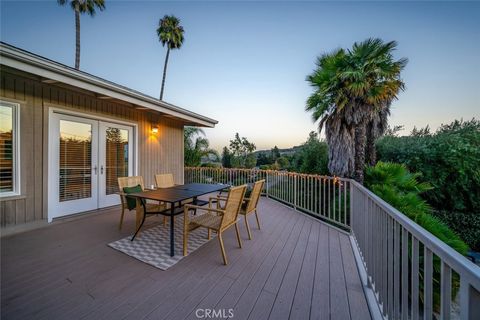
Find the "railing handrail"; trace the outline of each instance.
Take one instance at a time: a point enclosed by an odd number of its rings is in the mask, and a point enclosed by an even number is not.
[[[432,252],[443,260],[458,272],[463,272],[463,275],[468,277],[470,284],[480,291],[480,268],[473,263],[425,229],[412,220],[368,189],[351,178],[350,183],[366,195],[372,199],[380,206],[396,221],[402,225],[405,229],[413,235],[421,242],[429,248]]]
[[[351,181],[351,179],[342,177],[322,175],[318,174],[303,173],[286,171],[278,170],[262,169],[250,168],[252,169],[244,168],[227,168],[205,167],[184,167],[185,170],[210,170],[233,171],[249,171],[267,173],[275,173],[281,175],[301,176],[306,177],[314,177],[332,180],[336,179],[340,181]]]

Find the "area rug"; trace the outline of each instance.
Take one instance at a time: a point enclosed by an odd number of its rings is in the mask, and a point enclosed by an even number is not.
[[[168,223],[165,227],[163,223],[154,227],[147,229],[141,231],[139,235],[132,242],[130,236],[108,244],[111,247],[132,257],[162,270],[166,270],[171,267],[184,258],[183,253],[183,217],[178,215],[175,219],[175,256],[170,257],[170,227]],[[207,242],[207,228],[199,228],[189,233],[188,250],[189,255]],[[212,232],[212,240],[216,234]]]

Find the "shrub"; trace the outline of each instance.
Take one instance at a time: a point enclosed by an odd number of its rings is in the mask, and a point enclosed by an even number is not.
[[[461,254],[465,256],[468,250],[468,246],[443,222],[431,215],[431,207],[419,195],[433,188],[428,183],[418,182],[419,174],[409,172],[404,164],[378,162],[375,167],[367,167],[365,174],[365,184],[369,188],[376,194],[408,217]],[[440,260],[434,256],[433,265],[433,281],[434,291],[433,302],[435,311],[439,311],[440,301],[440,283],[441,267]],[[452,283],[453,295],[455,296],[459,288],[459,280],[458,275],[453,274]],[[423,266],[420,266],[420,277],[422,274]],[[420,290],[423,301],[423,290]],[[419,285],[423,289],[423,282]]]
[[[410,171],[422,173],[417,179],[424,182],[428,182],[434,187],[421,195],[435,210],[435,215],[454,230],[474,249],[480,250],[480,222],[480,121],[473,119],[469,121],[455,121],[447,125],[442,125],[433,135],[428,128],[413,131],[411,135],[403,137],[387,136],[378,140],[377,145],[379,160],[406,164]]]
[[[431,215],[432,210],[425,200],[423,200],[419,195],[433,188],[427,183],[418,181],[419,174],[409,172],[404,164],[378,162],[376,166],[367,168],[365,174],[365,183],[367,187],[384,200],[444,242],[463,255],[467,255],[468,247],[448,226],[437,218]]]

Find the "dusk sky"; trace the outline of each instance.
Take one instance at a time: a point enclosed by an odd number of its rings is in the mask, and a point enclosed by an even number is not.
[[[274,2],[210,2],[106,1],[106,10],[93,17],[81,16],[81,69],[98,76],[158,98],[165,54],[155,32],[159,18],[171,13],[180,18],[185,29],[185,41],[182,48],[171,52],[163,100],[218,120],[217,128],[205,130],[212,146],[219,150],[238,132],[256,144],[258,149],[298,145],[305,141],[309,132],[317,128],[304,108],[305,102],[312,90],[304,78],[314,69],[317,55],[341,47],[348,47],[369,37],[379,37],[387,41],[394,40],[398,42],[397,58],[406,57],[410,60],[403,73],[406,89],[392,107],[391,125],[405,125],[405,135],[415,126],[435,128],[454,119],[480,117],[480,2]],[[56,1],[7,1],[1,0],[1,40],[8,43],[73,67],[75,46],[74,13],[69,6],[59,7]]]

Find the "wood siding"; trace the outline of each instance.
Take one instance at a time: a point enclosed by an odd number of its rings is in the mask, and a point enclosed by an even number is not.
[[[42,83],[37,77],[2,66],[0,84],[0,99],[20,104],[20,155],[21,195],[16,197],[0,198],[0,224],[2,228],[47,219],[48,161],[48,128],[49,108],[54,107],[81,113],[85,115],[104,116],[106,120],[122,120],[136,123],[137,127],[138,144],[137,148],[138,174],[143,176],[146,185],[154,184],[154,175],[158,173],[173,173],[176,183],[183,183],[183,129],[184,123],[157,113],[136,109],[133,105],[99,99],[92,93],[52,84]],[[151,133],[152,124],[158,126],[159,132],[155,135]]]

